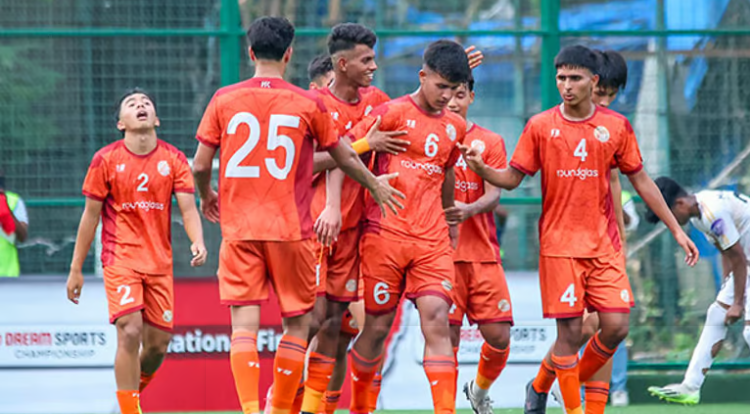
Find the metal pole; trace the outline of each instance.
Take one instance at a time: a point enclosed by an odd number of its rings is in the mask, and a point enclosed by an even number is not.
[[[222,0],[220,13],[222,33],[220,41],[221,81],[221,85],[224,86],[238,82],[240,77],[240,37],[237,33],[238,26],[240,22],[239,5],[237,0]]]
[[[554,59],[560,48],[559,24],[560,8],[560,0],[541,0],[541,27],[543,31],[541,49],[541,70],[540,74],[541,78],[541,89],[542,93],[541,100],[543,110],[550,108],[557,104],[560,100],[559,94],[556,87],[555,78],[556,71],[554,67]]]

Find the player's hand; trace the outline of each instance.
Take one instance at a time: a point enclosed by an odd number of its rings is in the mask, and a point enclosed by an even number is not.
[[[68,277],[67,282],[67,296],[69,300],[75,304],[78,304],[84,282],[83,273],[79,270],[71,270]]]
[[[385,205],[387,205],[395,215],[399,215],[396,207],[403,209],[403,205],[395,198],[398,197],[402,199],[406,198],[404,194],[394,188],[389,184],[389,180],[398,177],[398,173],[391,173],[378,176],[376,179],[377,185],[372,189],[370,191],[374,199],[380,207],[383,217],[387,216],[386,215]]]
[[[449,226],[449,234],[451,245],[451,247],[455,250],[457,249],[459,240],[459,230],[458,226],[454,225],[450,225],[452,226]]]
[[[738,304],[732,304],[727,311],[725,318],[725,325],[729,326],[733,324],[739,320],[742,316],[743,310],[743,306]]]
[[[406,147],[410,145],[410,142],[402,139],[394,138],[406,134],[406,131],[380,131],[381,118],[379,115],[371,128],[370,128],[365,137],[371,150],[373,151],[386,153],[396,155],[406,151]]]
[[[469,61],[469,66],[472,70],[480,65],[483,61],[484,57],[482,52],[475,49],[477,48],[473,45],[464,50],[466,51],[467,57]]]
[[[675,235],[675,239],[680,247],[685,251],[686,256],[685,263],[692,267],[698,262],[699,256],[699,252],[697,248],[690,238],[680,229],[678,233]]]
[[[447,223],[451,226],[455,226],[468,219],[471,215],[467,204],[460,202],[456,201],[455,206],[447,208],[444,211],[446,218]]]
[[[201,242],[199,243],[193,243],[190,248],[192,253],[193,257],[191,261],[191,267],[197,267],[201,266],[206,263],[207,255],[207,251],[204,244]]]
[[[219,223],[218,193],[212,189],[211,189],[205,197],[201,197],[200,204],[201,211],[206,219],[213,223]]]
[[[461,152],[468,167],[473,171],[481,175],[481,172],[486,166],[482,158],[481,153],[479,149],[474,147],[470,147],[459,143],[458,147]]]
[[[314,224],[314,230],[320,243],[326,247],[330,246],[337,240],[342,224],[342,218],[340,209],[326,205],[323,211]]]

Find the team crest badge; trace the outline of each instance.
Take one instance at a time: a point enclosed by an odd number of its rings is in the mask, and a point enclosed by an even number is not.
[[[606,127],[602,126],[599,126],[595,128],[594,133],[594,137],[599,141],[603,143],[609,141],[610,137],[610,134]]]
[[[163,160],[158,163],[157,168],[159,173],[163,176],[168,176],[170,173],[170,169],[169,164],[165,161]]]
[[[446,127],[446,133],[451,141],[455,141],[456,137],[456,131],[455,127],[451,124],[448,124]]]
[[[509,301],[505,299],[503,299],[498,302],[498,309],[502,312],[507,312],[509,311],[511,306],[510,305]]]
[[[483,141],[479,140],[473,140],[471,143],[471,147],[477,149],[481,155],[485,150],[485,144]]]
[[[164,322],[170,323],[172,321],[173,317],[172,311],[170,310],[165,310],[163,314],[163,318]]]
[[[621,292],[620,297],[621,295],[621,300],[626,303],[630,303],[630,295],[628,291],[629,290],[623,289]]]
[[[347,281],[345,287],[348,292],[355,292],[357,289],[357,280],[352,279]]]

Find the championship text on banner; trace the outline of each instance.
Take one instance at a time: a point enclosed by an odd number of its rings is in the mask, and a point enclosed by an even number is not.
[[[70,367],[113,367],[117,341],[115,326],[103,325],[0,325],[0,368],[19,367],[51,368]]]

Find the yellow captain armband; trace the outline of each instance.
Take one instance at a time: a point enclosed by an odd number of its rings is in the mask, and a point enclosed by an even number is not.
[[[368,142],[366,138],[362,138],[352,143],[352,147],[357,153],[357,154],[361,155],[371,150],[371,149]]]

